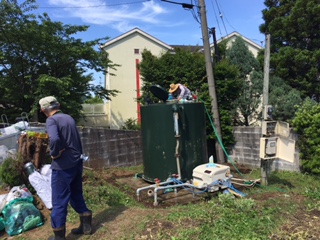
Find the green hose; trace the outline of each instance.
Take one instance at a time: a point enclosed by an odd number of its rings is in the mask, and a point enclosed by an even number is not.
[[[204,103],[205,109],[209,119],[212,127],[214,131],[216,137],[220,145],[228,160],[228,162],[230,162],[238,173],[242,176],[243,179],[244,177],[244,176],[238,169],[234,164],[233,160],[231,159],[226,150],[219,135],[218,134],[213,122],[211,115],[210,115],[208,110],[205,104],[204,101],[199,98],[198,99],[203,103]],[[245,183],[250,185],[253,182],[245,182]]]

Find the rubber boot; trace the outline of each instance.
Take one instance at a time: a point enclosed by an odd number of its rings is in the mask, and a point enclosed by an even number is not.
[[[92,219],[92,212],[91,211],[81,214],[79,214],[80,220],[80,226],[78,228],[74,229],[71,230],[72,233],[76,235],[84,234],[85,235],[90,235],[92,232],[92,225],[91,227]]]
[[[66,230],[66,228],[65,227],[61,227],[63,228],[53,229],[54,235],[54,236],[49,237],[48,240],[66,240],[65,236]]]

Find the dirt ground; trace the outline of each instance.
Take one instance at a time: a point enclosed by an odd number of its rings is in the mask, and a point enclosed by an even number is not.
[[[112,213],[109,209],[103,209],[99,212],[95,212],[93,218],[93,234],[89,236],[77,236],[70,233],[71,229],[78,226],[67,222],[66,239],[70,240],[83,239],[128,239],[123,237],[125,233],[127,237],[137,228],[137,224],[142,220],[141,216],[166,215],[170,211],[164,203],[157,206],[153,206],[153,199],[148,201],[144,201],[146,208],[141,209],[137,207],[129,208],[123,207]],[[281,233],[272,235],[270,239],[278,240],[301,239],[320,239],[320,211],[307,212],[303,209],[298,209],[297,214],[290,216],[287,224],[281,227]],[[38,240],[47,239],[52,233],[50,222],[50,211],[46,209],[39,198],[35,195],[36,205],[43,215],[45,222],[43,226],[30,230],[19,235],[10,237],[5,231],[0,232],[0,239],[19,239],[23,240],[27,239]],[[145,230],[138,236],[134,236],[129,239],[142,240],[157,239],[157,232],[160,230],[167,232],[173,232],[175,227],[173,224],[165,221],[152,220],[146,223]],[[102,178],[106,181],[118,185],[117,181],[130,177],[132,178],[136,173],[128,170],[122,171],[107,172]],[[268,198],[273,197],[277,197],[277,193],[261,195],[254,200],[259,201],[263,201]],[[238,168],[241,173],[245,173],[252,170],[240,167]],[[135,191],[128,191],[128,194],[135,195],[137,185],[133,185]],[[302,202],[304,198],[297,196],[296,200]],[[186,223],[186,227],[192,227],[192,223]],[[131,196],[135,198],[136,196]]]

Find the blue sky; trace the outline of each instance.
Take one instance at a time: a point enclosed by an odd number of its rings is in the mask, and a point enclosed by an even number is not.
[[[170,45],[202,45],[201,32],[201,26],[194,17],[191,10],[186,10],[180,5],[166,2],[159,0],[52,0],[38,0],[39,11],[43,12],[47,12],[52,19],[68,24],[83,24],[90,25],[88,32],[82,36],[85,40],[107,36],[113,38],[136,27],[146,32]],[[264,35],[259,33],[259,25],[263,23],[261,11],[265,8],[262,0],[206,0],[207,20],[209,28],[216,27],[217,40],[218,39],[234,31],[236,31],[259,44],[264,40]],[[196,0],[172,0],[172,2],[176,2],[192,4],[196,5]],[[197,14],[196,6],[193,11]]]
[[[137,27],[160,40],[170,45],[203,45],[202,38],[201,27],[199,21],[198,8],[194,6],[194,11],[184,9],[181,5],[157,0],[36,0],[39,7],[38,12],[47,12],[53,21],[60,21],[66,24],[89,25],[90,27],[86,33],[82,33],[77,36],[85,41],[103,37],[108,37],[112,39],[130,30],[135,27]],[[259,25],[263,23],[261,11],[265,8],[262,0],[205,0],[207,14],[207,22],[209,28],[215,27],[217,40],[235,31],[264,47],[265,36],[259,32]],[[173,0],[170,2],[185,3],[197,5],[198,1],[194,0]],[[210,37],[210,44],[214,40]]]

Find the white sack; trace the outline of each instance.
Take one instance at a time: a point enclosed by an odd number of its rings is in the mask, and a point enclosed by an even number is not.
[[[4,135],[8,135],[13,134],[19,132],[19,130],[18,130],[13,126],[8,126],[10,127],[6,127],[2,130],[4,130]]]
[[[3,163],[6,158],[8,158],[8,148],[4,145],[0,145],[0,165]]]
[[[51,164],[46,164],[41,168],[40,172],[42,176],[43,175],[46,179],[51,185],[51,177],[52,173]]]
[[[28,178],[30,183],[34,189],[35,189],[37,194],[43,202],[48,209],[52,209],[52,196],[51,181],[52,180],[48,181],[48,177],[45,176],[40,174],[38,171],[34,171],[34,172],[30,174]]]
[[[28,128],[29,124],[27,121],[20,121],[12,125],[16,128],[14,129],[17,129],[19,131],[26,130]]]
[[[25,198],[32,197],[32,196],[31,192],[27,189],[25,185],[20,185],[22,186],[15,186],[11,188],[6,198],[7,203],[8,203],[13,200],[19,198]]]
[[[7,195],[9,194],[1,194],[0,197],[0,211],[1,213],[3,209],[7,202],[6,201]]]
[[[21,186],[15,186],[10,189],[9,193],[0,195],[0,212],[2,212],[3,208],[11,201],[20,198],[24,198],[33,197],[30,191],[23,185]]]

